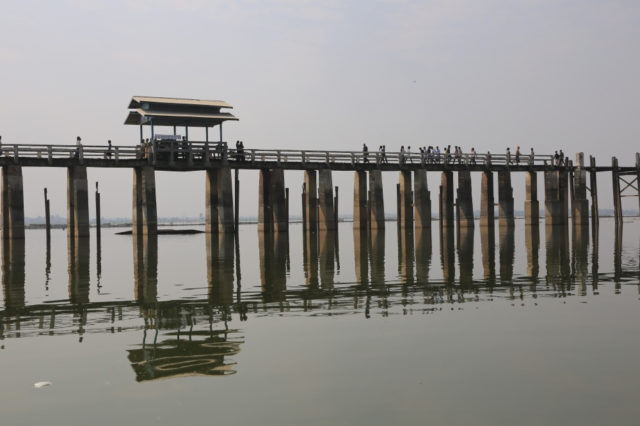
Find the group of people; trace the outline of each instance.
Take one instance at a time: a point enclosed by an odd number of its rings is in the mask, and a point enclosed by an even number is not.
[[[566,165],[568,165],[568,157],[565,158],[565,157],[563,152],[561,148],[558,152],[558,150],[555,151],[553,159],[554,163],[553,165],[557,167],[562,167]]]
[[[237,140],[236,143],[236,148],[235,157],[236,161],[245,161],[245,158],[244,145],[243,141]]]

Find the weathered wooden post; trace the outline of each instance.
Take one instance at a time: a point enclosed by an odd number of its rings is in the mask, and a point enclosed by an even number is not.
[[[494,215],[495,211],[494,200],[494,193],[493,174],[491,170],[487,170],[482,173],[481,188],[481,198],[480,221],[480,226],[494,226]]]
[[[306,183],[303,182],[302,187],[301,199],[302,203],[302,218],[303,230],[307,229],[307,221],[306,223],[307,218],[306,209],[307,209],[306,200]]]
[[[44,193],[45,215],[45,223],[46,237],[48,242],[50,239],[51,224],[50,223],[50,205],[48,197],[48,192],[47,188],[44,188]]]
[[[338,199],[339,187],[335,186],[334,206],[334,217],[335,227],[337,230],[339,216],[338,207]]]
[[[236,168],[234,171],[234,229],[235,233],[238,233],[239,219],[239,198],[240,190],[239,173],[239,169]]]
[[[287,225],[289,222],[289,188],[287,187],[285,187],[285,214],[286,220],[285,218]]]
[[[453,176],[452,171],[443,171],[441,177],[440,215],[441,226],[449,227],[453,227],[454,223],[454,209],[453,186]]]
[[[98,241],[98,246],[101,236],[101,211],[100,200],[99,185],[97,181],[96,182],[95,200],[96,216],[96,237]]]
[[[618,166],[618,160],[616,157],[612,157],[612,173],[613,195],[614,215],[616,224],[622,223],[622,213],[621,198],[619,177]]]
[[[367,178],[366,171],[356,170],[354,174],[354,189],[353,212],[353,228],[356,229],[363,230],[368,228],[368,220],[369,212],[368,214]]]
[[[457,199],[456,203],[457,207],[457,225],[464,228],[470,227],[474,227],[474,218],[472,196],[472,184],[470,170],[460,170],[458,173],[458,180]]]
[[[591,210],[592,218],[592,223],[595,227],[599,222],[599,211],[598,204],[597,181],[596,160],[594,156],[590,156],[590,188],[592,204]]]

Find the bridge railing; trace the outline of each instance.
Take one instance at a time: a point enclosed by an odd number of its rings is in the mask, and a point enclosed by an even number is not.
[[[339,150],[329,151],[324,150],[258,149],[242,149],[228,148],[225,143],[192,141],[177,141],[166,143],[156,141],[145,145],[108,146],[102,145],[57,145],[35,144],[0,145],[0,156],[13,158],[17,162],[19,158],[60,159],[77,159],[81,163],[86,159],[98,159],[115,161],[133,159],[145,159],[153,163],[160,161],[185,161],[189,162],[219,160],[234,162],[273,162],[280,163],[295,162],[299,163],[352,164],[374,163],[379,165],[386,164],[425,164],[504,165],[508,163],[512,165],[554,165],[554,155],[535,155],[521,154],[517,163],[516,155],[477,153],[463,153],[458,156],[453,154],[412,152],[352,151]]]

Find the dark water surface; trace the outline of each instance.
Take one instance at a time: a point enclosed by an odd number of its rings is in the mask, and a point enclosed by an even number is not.
[[[2,249],[2,304],[0,308],[0,423],[33,425],[182,424],[260,425],[519,424],[638,424],[640,409],[640,222],[629,218],[619,233],[611,220],[603,219],[597,235],[565,228],[526,227],[518,220],[514,228],[441,233],[436,221],[431,231],[398,234],[395,223],[388,221],[386,232],[354,233],[350,223],[340,224],[338,233],[320,233],[305,239],[300,225],[292,225],[289,234],[262,236],[254,225],[241,226],[238,245],[230,238],[201,235],[170,235],[144,240],[115,234],[116,230],[103,229],[100,251],[94,238],[68,245],[65,231],[54,230],[49,251],[43,230],[27,230],[26,243],[4,242]],[[34,382],[51,381],[53,385],[35,390]]]

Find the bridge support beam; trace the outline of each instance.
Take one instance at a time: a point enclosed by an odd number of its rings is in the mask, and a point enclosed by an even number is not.
[[[525,225],[538,225],[539,221],[539,202],[537,196],[537,177],[536,172],[531,171],[526,173],[526,198],[524,203]]]
[[[443,171],[441,176],[440,197],[440,225],[446,227],[453,227],[454,223],[454,215],[453,182],[453,173],[450,171]]]
[[[367,190],[367,176],[366,171],[355,171],[354,176],[354,193],[353,216],[353,228],[359,230],[364,230],[368,228]]]
[[[287,232],[288,228],[284,179],[284,169],[260,169],[259,196],[258,230],[262,232]],[[307,187],[307,192],[311,189]]]
[[[597,226],[599,222],[598,192],[597,189],[597,182],[596,161],[594,156],[590,156],[590,168],[591,166],[590,175],[590,185],[591,201],[591,205],[592,225]]]
[[[25,235],[24,222],[24,208],[23,183],[22,170],[21,166],[4,166],[2,169],[2,239],[24,239]]]
[[[559,171],[544,171],[545,189],[545,225],[559,225],[567,223],[567,206],[564,199],[567,197],[566,173]],[[563,179],[565,180],[563,185]]]
[[[336,226],[334,206],[334,202],[332,178],[332,173],[330,169],[323,169],[318,171],[318,178],[318,229],[321,230],[335,230]]]
[[[621,195],[621,191],[619,175],[618,159],[616,157],[612,157],[612,174],[613,192],[613,196],[614,216],[616,224],[622,224],[623,217],[622,212]]]
[[[317,210],[318,206],[317,181],[317,175],[315,170],[305,170],[305,189],[303,202],[304,222],[305,231],[316,232],[318,227],[318,214]]]
[[[414,205],[415,227],[418,228],[431,228],[431,208],[430,193],[428,189],[427,175],[425,170],[414,170]]]
[[[457,215],[457,225],[464,228],[470,227],[474,227],[474,218],[472,196],[472,187],[471,174],[469,170],[462,170],[458,172],[457,205],[456,211]]]
[[[231,171],[230,167],[221,167],[206,170],[205,219],[205,229],[207,233],[233,233],[235,220],[234,213],[232,182]]]
[[[369,173],[369,198],[370,220],[370,229],[384,229],[385,227],[384,202],[383,195],[382,174],[380,170],[371,170]]]
[[[482,173],[481,188],[481,197],[480,220],[480,226],[494,226],[495,213],[494,202],[494,192],[493,173],[488,170]]]
[[[156,200],[155,171],[153,167],[148,166],[133,169],[133,209],[132,232],[135,235],[157,235],[157,211]]]
[[[498,185],[499,207],[499,223],[501,227],[505,225],[510,226],[514,225],[514,208],[513,191],[511,183],[511,175],[509,170],[502,170],[498,172]]]
[[[399,172],[400,210],[398,213],[398,224],[400,228],[413,228],[413,210],[412,203],[413,199],[412,188],[412,175],[411,171],[403,170]]]
[[[589,224],[589,205],[586,192],[587,190],[587,180],[586,171],[584,168],[584,153],[581,152],[576,154],[576,168],[574,172],[574,180],[573,182],[574,190],[572,202],[572,221],[574,225],[585,226]]]
[[[89,236],[89,203],[87,174],[86,167],[82,166],[72,166],[67,169],[67,233],[68,237],[79,238],[84,238]]]

